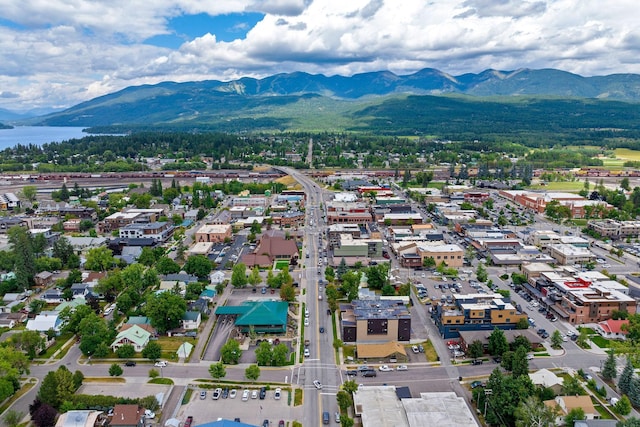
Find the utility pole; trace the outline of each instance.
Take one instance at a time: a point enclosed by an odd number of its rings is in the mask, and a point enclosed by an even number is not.
[[[485,394],[485,400],[484,417],[486,421],[487,404],[488,402],[488,396],[491,396],[492,394],[492,389],[486,389],[484,390]]]

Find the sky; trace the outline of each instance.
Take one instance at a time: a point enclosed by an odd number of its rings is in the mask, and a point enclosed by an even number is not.
[[[169,81],[233,80],[242,77],[262,78],[273,74],[300,71],[317,74],[350,76],[362,72],[388,70],[400,75],[410,74],[424,68],[435,68],[452,75],[481,72],[486,69],[505,70],[555,68],[587,76],[621,73],[640,73],[640,32],[636,0],[227,0],[3,0],[0,10],[0,108],[21,111],[38,108],[60,109],[131,86]]]

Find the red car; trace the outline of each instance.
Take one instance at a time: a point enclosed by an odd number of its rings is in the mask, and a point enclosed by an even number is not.
[[[284,427],[285,425],[284,420],[280,420],[278,426],[279,427]]]
[[[188,416],[184,424],[184,427],[191,427],[193,421],[193,417],[192,416]]]

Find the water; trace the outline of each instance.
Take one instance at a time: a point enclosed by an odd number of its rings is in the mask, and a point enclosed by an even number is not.
[[[59,142],[71,139],[78,139],[90,135],[81,131],[83,127],[58,127],[36,126],[22,126],[11,129],[0,129],[0,150],[18,145],[25,145],[32,144],[40,146],[46,143],[55,142]]]

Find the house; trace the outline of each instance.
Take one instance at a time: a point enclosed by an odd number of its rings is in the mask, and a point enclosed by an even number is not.
[[[86,305],[86,300],[84,297],[80,296],[76,297],[69,301],[64,301],[54,308],[56,312],[60,312],[66,308],[69,308],[72,312],[77,307],[82,305]]]
[[[210,281],[210,283],[215,285],[216,284],[222,283],[225,279],[225,274],[223,271],[219,270],[215,270],[215,271],[211,273],[209,277]]]
[[[45,291],[40,297],[40,299],[47,303],[51,304],[60,303],[64,301],[64,299],[61,291],[54,289],[50,289],[52,290]]]
[[[573,409],[581,408],[584,412],[586,420],[592,420],[600,417],[599,412],[595,409],[590,396],[587,395],[583,396],[556,396],[554,400],[549,400],[542,402],[549,407],[554,407],[559,410],[555,425],[564,425],[564,417],[570,413]]]
[[[607,339],[612,339],[625,340],[628,332],[625,327],[629,325],[629,320],[625,319],[623,320],[619,320],[607,319],[609,320],[602,321],[596,324],[596,331],[603,337]]]
[[[71,289],[74,298],[75,297],[85,297],[89,294],[89,290],[88,289],[89,285],[86,283],[74,283],[76,284],[72,284]]]
[[[200,311],[187,311],[181,320],[181,324],[183,329],[188,330],[194,329],[198,329],[201,323],[202,317]]]
[[[53,279],[54,277],[53,273],[46,271],[42,271],[34,276],[35,285],[40,286],[47,286],[52,283],[53,283]]]
[[[113,416],[110,422],[110,426],[125,427],[142,427],[144,424],[144,409],[135,404],[115,404],[113,411]]]
[[[95,410],[72,410],[67,412],[61,413],[54,427],[94,427],[98,421],[98,419],[103,412]]]
[[[562,388],[563,384],[563,378],[558,376],[553,372],[546,369],[540,369],[535,372],[529,373],[529,376],[533,384],[539,387],[552,389],[555,394],[559,394]]]
[[[43,311],[33,319],[32,319],[27,322],[26,329],[31,331],[46,332],[52,330],[57,333],[59,333],[62,325],[62,321],[59,317],[59,313],[54,311]]]
[[[133,346],[136,352],[141,352],[149,342],[151,335],[147,330],[137,325],[134,325],[119,332],[115,339],[110,346],[114,352],[120,347],[128,344]]]

